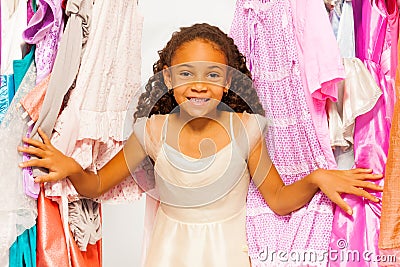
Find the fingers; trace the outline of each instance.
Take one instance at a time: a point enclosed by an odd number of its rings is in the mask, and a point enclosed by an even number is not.
[[[44,154],[44,150],[34,147],[33,146],[29,147],[18,146],[18,151],[21,152],[22,152],[37,156],[38,157],[43,158]]]
[[[40,141],[29,138],[22,138],[23,142],[31,146],[32,146],[42,149],[44,148],[44,143],[40,142]]]
[[[355,168],[357,169],[352,169],[347,171],[349,175],[359,180],[378,180],[382,178],[383,176],[383,174],[372,174],[373,170],[371,169]]]
[[[19,163],[19,165],[18,166],[22,168],[31,167],[39,167],[48,168],[47,164],[46,163],[43,159],[33,159],[31,160]]]
[[[51,174],[49,174],[47,175],[39,176],[34,179],[34,182],[37,183],[54,182],[59,180],[58,178]]]
[[[357,168],[349,170],[349,172],[354,173],[366,173],[366,174],[368,173],[372,173],[373,171],[372,169]]]
[[[362,175],[362,178],[360,179],[365,180],[378,180],[382,178],[383,176],[383,174],[365,174],[367,175]]]
[[[50,140],[43,130],[41,130],[40,126],[38,129],[39,136],[42,138],[44,144],[50,144]]]
[[[353,212],[351,208],[342,198],[337,192],[335,195],[330,197],[331,200],[344,211],[351,216]]]
[[[354,186],[361,188],[374,190],[375,191],[383,191],[383,186],[378,185],[372,182],[359,181],[359,182],[354,184]]]
[[[367,199],[374,202],[378,202],[380,201],[379,198],[376,197],[372,195],[363,189],[361,188],[354,188],[348,193],[352,193],[351,194],[366,198]]]

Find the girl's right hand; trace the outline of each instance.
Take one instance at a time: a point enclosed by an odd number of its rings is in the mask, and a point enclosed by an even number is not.
[[[26,153],[33,155],[37,157],[37,159],[33,159],[25,162],[21,162],[18,166],[22,168],[27,167],[39,167],[48,169],[49,173],[47,175],[36,177],[34,181],[38,183],[49,182],[54,182],[65,178],[70,175],[78,173],[83,171],[80,165],[72,158],[65,155],[54,147],[51,143],[47,135],[39,128],[38,132],[43,142],[28,138],[23,138],[23,142],[29,145],[28,147],[18,146],[18,151]]]

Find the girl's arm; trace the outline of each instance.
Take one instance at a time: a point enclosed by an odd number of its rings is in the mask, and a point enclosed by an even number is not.
[[[85,170],[72,158],[66,156],[52,145],[49,139],[44,132],[39,129],[38,131],[44,143],[36,140],[25,138],[22,140],[30,146],[28,147],[18,147],[19,151],[37,156],[39,158],[18,164],[21,167],[41,167],[50,170],[47,175],[35,178],[35,182],[39,183],[48,182],[54,182],[63,179],[67,177],[72,183],[79,194],[91,198],[97,197],[109,190],[130,175],[130,170],[133,171],[146,156],[145,152],[134,134],[130,136],[123,149],[116,154],[106,165],[95,173]],[[129,165],[126,160],[126,155],[129,155]]]
[[[375,180],[383,178],[381,174],[372,174],[372,170],[366,169],[338,170],[329,170],[319,169],[304,177],[304,178],[289,185],[284,185],[274,165],[270,167],[264,165],[270,161],[263,137],[255,147],[249,157],[248,162],[248,167],[251,175],[259,190],[272,210],[280,215],[285,215],[302,207],[309,202],[317,191],[320,190],[330,199],[350,215],[352,214],[352,209],[340,196],[341,193],[348,193],[364,197],[377,203],[379,200],[363,189],[370,189],[378,191],[382,191],[382,187],[370,182],[364,180]]]

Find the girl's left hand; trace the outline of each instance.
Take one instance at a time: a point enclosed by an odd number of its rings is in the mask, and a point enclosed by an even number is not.
[[[380,200],[366,191],[365,189],[368,189],[376,191],[382,191],[383,187],[376,184],[365,180],[378,180],[382,178],[383,174],[373,174],[371,169],[366,169],[356,168],[358,169],[344,170],[332,170],[318,169],[312,173],[314,182],[327,197],[350,215],[352,215],[352,209],[342,198],[339,194],[344,193],[351,194],[366,198],[374,202],[379,202]]]

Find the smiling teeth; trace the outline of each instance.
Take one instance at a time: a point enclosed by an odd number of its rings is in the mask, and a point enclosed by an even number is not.
[[[190,98],[188,99],[192,102],[199,103],[205,102],[209,100],[208,98]]]

